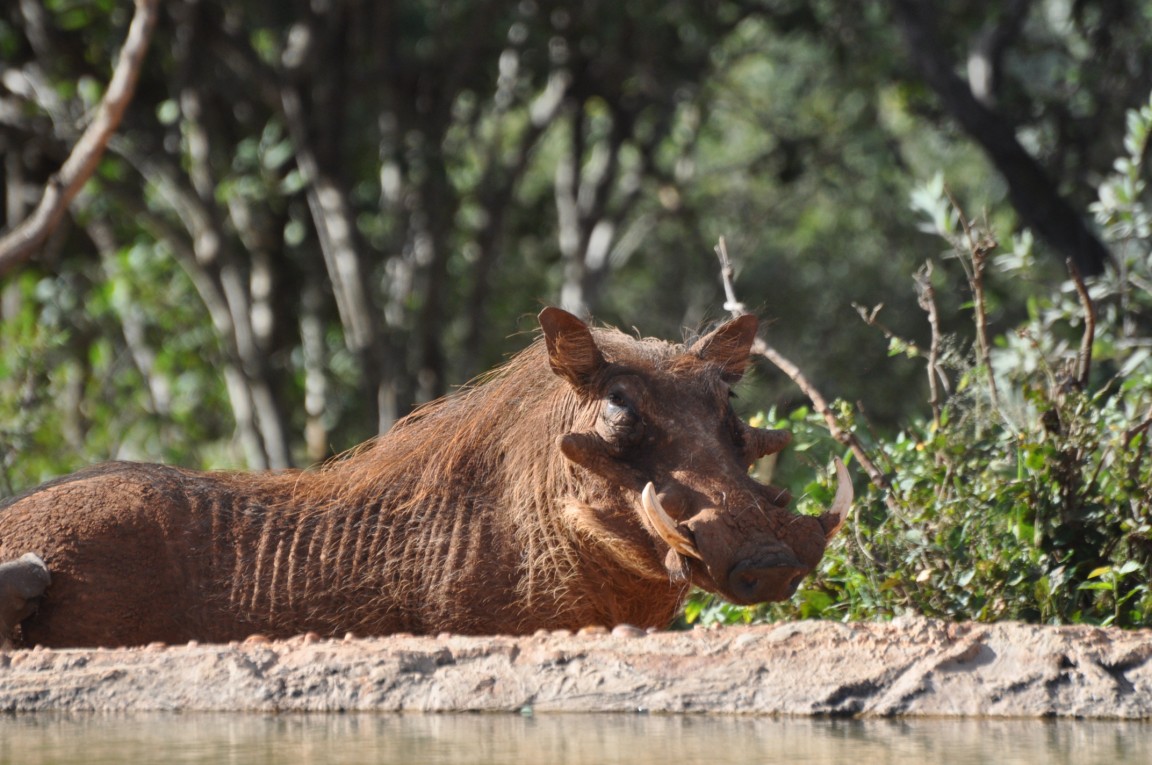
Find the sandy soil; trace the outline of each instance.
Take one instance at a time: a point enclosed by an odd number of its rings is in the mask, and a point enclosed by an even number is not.
[[[393,636],[388,638],[327,640],[310,635],[275,643],[258,636],[228,645],[154,645],[139,649],[29,650],[0,652],[0,711],[84,710],[415,711],[652,712],[832,716],[1070,717],[1152,720],[1152,630],[1132,631],[1086,627],[1041,627],[1011,623],[985,625],[902,619],[882,624],[808,621],[769,626],[649,633],[627,627],[519,637]]]

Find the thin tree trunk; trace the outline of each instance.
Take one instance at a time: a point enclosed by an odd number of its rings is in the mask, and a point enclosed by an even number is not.
[[[373,406],[378,432],[383,432],[390,424],[390,414],[386,411],[383,355],[383,341],[378,324],[378,315],[367,289],[367,278],[355,236],[355,220],[346,192],[332,177],[323,171],[309,138],[309,128],[298,89],[290,86],[282,90],[284,113],[296,151],[297,164],[307,183],[307,199],[339,314],[347,347],[359,360],[365,389]]]

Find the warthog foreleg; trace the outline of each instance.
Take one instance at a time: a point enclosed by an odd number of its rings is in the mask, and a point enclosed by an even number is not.
[[[33,553],[27,553],[18,559],[0,563],[0,648],[10,647],[13,639],[13,632],[16,626],[35,612],[40,598],[49,585],[51,580],[48,568],[40,557]]]

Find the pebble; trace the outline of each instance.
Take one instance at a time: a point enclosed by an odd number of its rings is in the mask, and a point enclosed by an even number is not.
[[[612,629],[611,634],[614,637],[629,638],[641,637],[645,636],[649,633],[645,630],[629,624],[619,624]]]

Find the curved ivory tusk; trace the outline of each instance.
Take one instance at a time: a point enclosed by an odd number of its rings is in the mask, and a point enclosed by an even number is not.
[[[703,561],[702,556],[696,549],[694,544],[676,528],[676,523],[662,507],[656,494],[653,484],[648,482],[642,492],[641,499],[641,506],[649,523],[660,538],[680,554]]]
[[[832,504],[821,519],[826,529],[826,539],[831,539],[840,529],[844,524],[851,509],[854,496],[851,479],[845,466],[838,457],[834,457],[836,473],[837,487]]]

